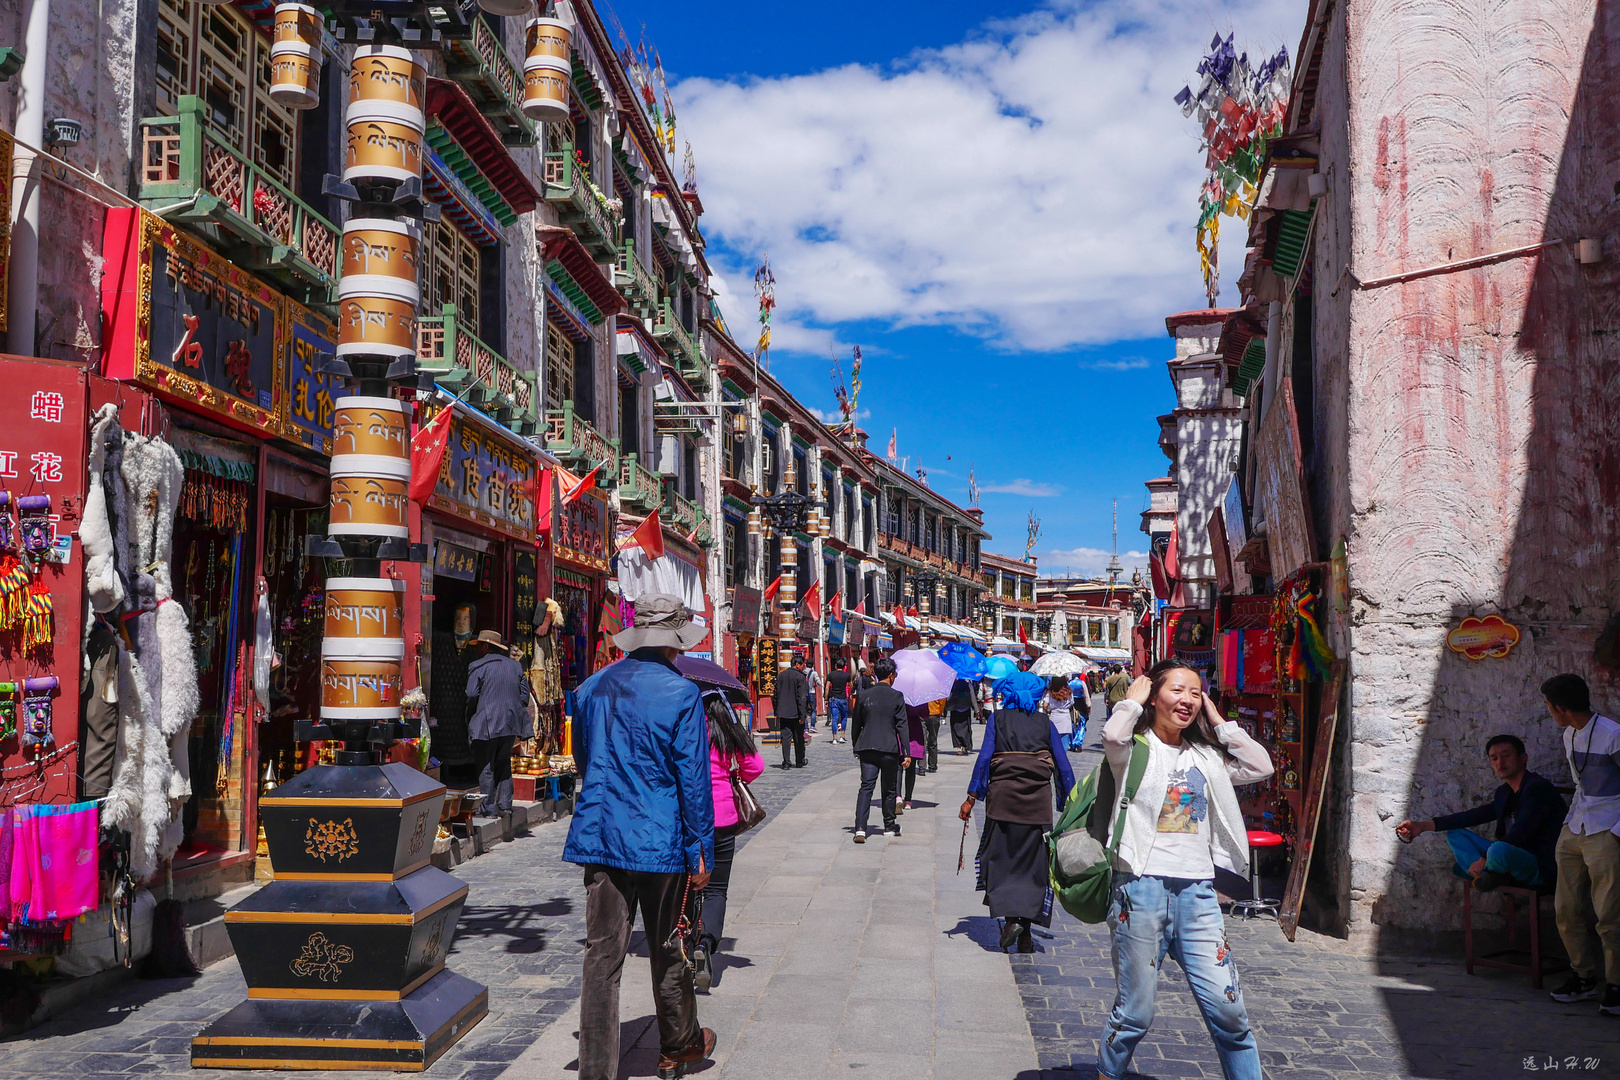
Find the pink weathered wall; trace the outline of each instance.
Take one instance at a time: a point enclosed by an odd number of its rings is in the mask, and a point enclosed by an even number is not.
[[[1612,4],[1586,0],[1369,0],[1339,11],[1323,77],[1324,161],[1334,188],[1317,251],[1320,432],[1350,482],[1337,487],[1330,516],[1348,539],[1353,600],[1348,636],[1353,675],[1348,714],[1348,802],[1341,802],[1351,925],[1454,928],[1461,908],[1447,847],[1433,837],[1403,848],[1392,833],[1396,822],[1476,805],[1496,786],[1483,755],[1488,736],[1507,731],[1525,738],[1534,768],[1562,783],[1568,779],[1536,687],[1553,672],[1575,670],[1591,678],[1601,706],[1620,706],[1613,682],[1593,670],[1593,640],[1620,598],[1620,569],[1613,560],[1620,453],[1613,380],[1617,366],[1615,270],[1579,267],[1570,244],[1532,257],[1363,292],[1355,282],[1544,241],[1612,230],[1619,146]],[[1525,630],[1524,641],[1508,659],[1470,662],[1445,650],[1444,633],[1464,615],[1498,612]]]

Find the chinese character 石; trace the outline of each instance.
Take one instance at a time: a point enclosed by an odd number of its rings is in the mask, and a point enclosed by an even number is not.
[[[31,396],[30,419],[41,420],[53,423],[61,423],[65,406],[63,394],[55,392],[37,391]]]
[[[44,483],[51,482],[62,482],[62,459],[60,455],[47,452],[40,452],[32,456],[32,474],[36,482]]]

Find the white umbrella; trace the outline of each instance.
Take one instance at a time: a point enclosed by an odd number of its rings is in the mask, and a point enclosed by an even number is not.
[[[1081,658],[1071,653],[1062,651],[1052,651],[1043,655],[1036,660],[1030,669],[1032,673],[1044,678],[1059,677],[1069,677],[1086,673],[1091,665]]]

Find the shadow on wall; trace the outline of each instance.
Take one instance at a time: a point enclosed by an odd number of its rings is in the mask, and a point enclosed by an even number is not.
[[[1454,604],[1451,621],[1496,609],[1524,634],[1508,658],[1471,661],[1445,649],[1445,625],[1395,654],[1431,658],[1426,710],[1390,719],[1389,744],[1418,747],[1405,793],[1356,789],[1349,842],[1363,852],[1390,850],[1387,885],[1371,909],[1388,1009],[1414,1074],[1428,1077],[1520,1076],[1526,1059],[1600,1061],[1596,1075],[1620,1064],[1620,1029],[1588,1003],[1558,1006],[1521,975],[1465,972],[1455,961],[1460,934],[1429,935],[1420,945],[1390,925],[1413,925],[1412,912],[1433,911],[1432,929],[1455,931],[1461,924],[1461,882],[1449,875],[1450,855],[1442,837],[1424,836],[1410,847],[1361,832],[1392,829],[1401,817],[1424,818],[1482,803],[1496,785],[1485,757],[1485,740],[1499,732],[1518,734],[1530,749],[1531,767],[1561,785],[1570,783],[1556,726],[1545,713],[1538,685],[1557,671],[1576,671],[1591,683],[1595,708],[1612,714],[1620,708],[1620,671],[1603,668],[1593,658],[1601,632],[1620,609],[1620,179],[1620,1],[1597,0],[1593,27],[1522,23],[1528,43],[1507,50],[1497,69],[1502,79],[1523,78],[1523,95],[1510,101],[1501,82],[1493,91],[1499,150],[1479,156],[1492,167],[1482,170],[1474,243],[1481,253],[1513,245],[1513,221],[1493,222],[1493,191],[1521,181],[1539,186],[1535,170],[1557,169],[1541,239],[1567,241],[1542,253],[1533,265],[1521,323],[1496,325],[1492,312],[1511,312],[1517,301],[1510,269],[1468,272],[1449,288],[1412,294],[1455,301],[1453,311],[1423,311],[1420,318],[1450,329],[1431,336],[1428,347],[1455,348],[1471,381],[1446,388],[1448,422],[1468,428],[1490,454],[1503,432],[1527,431],[1521,447],[1501,456],[1501,491],[1523,490],[1504,557],[1498,606]],[[1575,68],[1535,54],[1557,52],[1557,35],[1587,44],[1573,89],[1559,73]],[[1557,126],[1564,102],[1573,102],[1561,149],[1536,158],[1535,136]],[[1573,242],[1580,237],[1603,237],[1604,262],[1581,266]],[[1550,915],[1543,921],[1543,947],[1561,956]],[[1436,944],[1453,954],[1450,963],[1432,959]],[[1528,422],[1521,413],[1524,381],[1529,380]]]

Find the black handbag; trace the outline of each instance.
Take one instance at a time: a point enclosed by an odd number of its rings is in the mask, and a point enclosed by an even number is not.
[[[734,835],[745,832],[761,823],[767,817],[766,812],[740,774],[740,761],[734,758],[730,771],[731,788],[738,820],[728,831]]]

